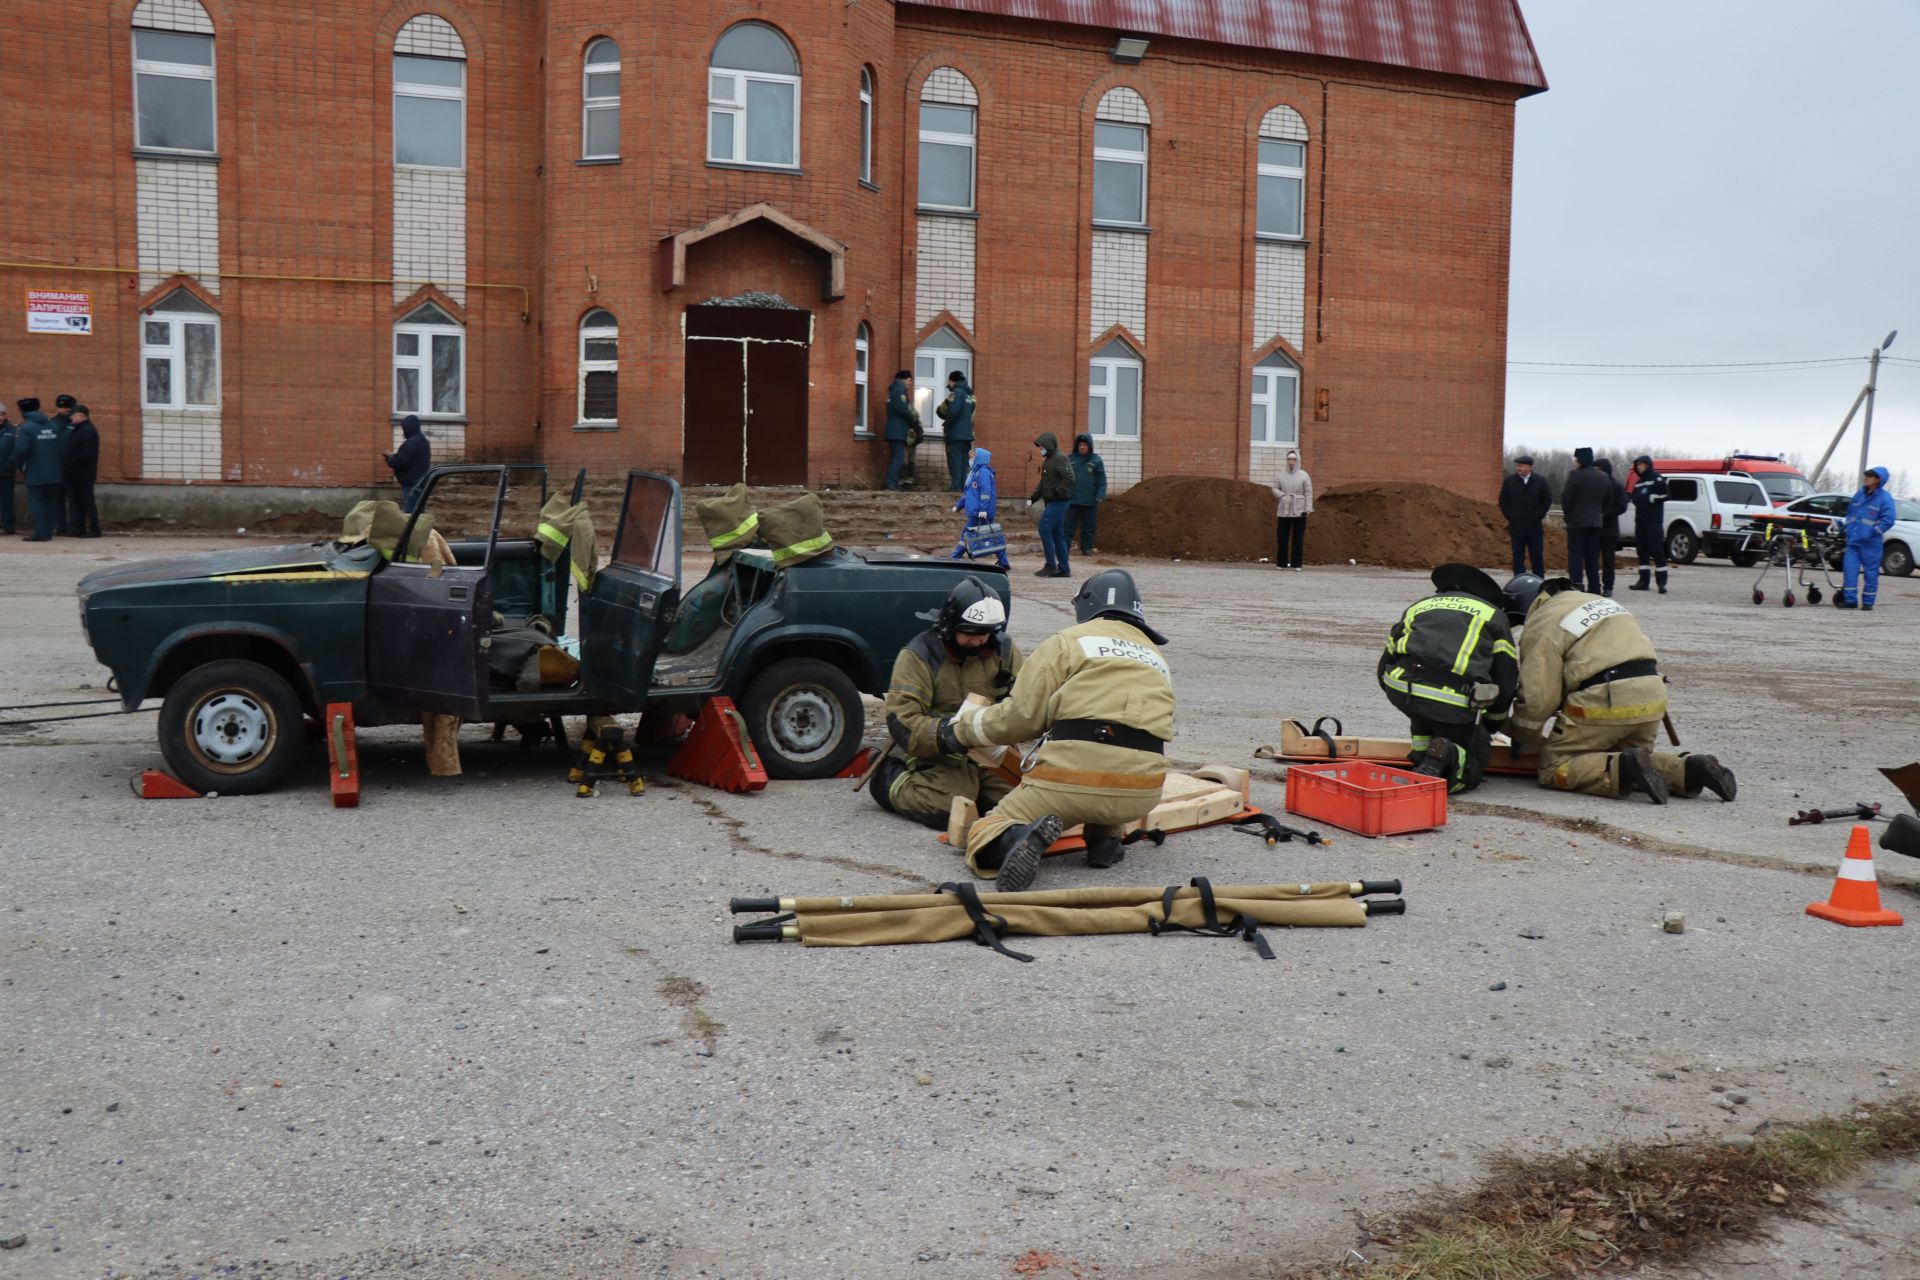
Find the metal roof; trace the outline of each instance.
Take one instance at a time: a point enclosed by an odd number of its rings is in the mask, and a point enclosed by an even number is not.
[[[1368,62],[1508,84],[1533,92],[1547,88],[1544,74],[1516,0],[904,0],[929,7]]]

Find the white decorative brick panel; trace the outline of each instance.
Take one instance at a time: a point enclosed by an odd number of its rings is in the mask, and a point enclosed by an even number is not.
[[[465,423],[425,420],[422,424],[422,434],[428,439],[433,463],[438,464],[464,461],[465,436],[467,428]],[[391,450],[398,450],[405,437],[399,424],[393,424]]]
[[[134,10],[131,25],[137,28],[182,31],[210,35],[215,34],[214,26],[202,6],[195,0],[141,0]]]
[[[1142,447],[1139,440],[1107,438],[1096,443],[1096,449],[1103,459],[1107,473],[1109,494],[1118,494],[1140,482],[1142,478]]]
[[[978,96],[973,84],[964,74],[950,67],[939,67],[932,72],[923,86],[922,97],[924,101],[974,107],[978,107]]]
[[[194,481],[217,481],[221,479],[222,433],[220,413],[212,411],[176,411],[145,409],[142,416],[142,478],[148,480]]]
[[[1307,142],[1309,137],[1305,122],[1301,115],[1291,107],[1281,105],[1273,108],[1264,115],[1259,131],[1260,136],[1279,139]]]
[[[463,41],[454,27],[438,15],[423,14],[410,19],[396,36],[394,48],[395,53],[422,56],[456,58],[465,58]]]
[[[1305,291],[1304,287],[1306,247],[1302,244],[1261,241],[1257,244],[1254,310],[1254,346],[1263,346],[1275,336],[1282,336],[1298,350],[1303,344]]]
[[[435,284],[463,306],[466,300],[464,284],[467,270],[466,222],[466,174],[462,171],[395,167],[394,174],[394,234],[393,249],[394,301],[399,303],[425,283]]]
[[[1091,253],[1091,281],[1090,338],[1096,339],[1114,325],[1122,325],[1143,344],[1147,341],[1145,314],[1147,238],[1144,234],[1095,229],[1093,233]]]
[[[946,217],[923,213],[918,218],[918,247],[916,269],[916,327],[926,325],[945,309],[970,330],[974,327],[976,240],[976,221],[968,218]]]
[[[137,248],[143,293],[157,287],[166,277],[181,272],[192,276],[211,293],[219,292],[218,166],[202,162],[140,158],[135,160]]]
[[[1270,485],[1285,471],[1285,458],[1290,449],[1297,449],[1297,445],[1287,447],[1260,445],[1251,448],[1250,465],[1250,478],[1255,484]]]
[[[1130,88],[1122,86],[1111,89],[1103,96],[1095,113],[1099,120],[1145,125],[1151,125],[1150,114],[1146,103],[1138,92]]]

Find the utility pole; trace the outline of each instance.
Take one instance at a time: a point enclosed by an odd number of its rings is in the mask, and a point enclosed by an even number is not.
[[[1897,335],[1897,330],[1890,332],[1883,341],[1871,354],[1869,376],[1866,392],[1860,467],[1858,472],[1864,474],[1869,464],[1869,451],[1874,405],[1877,387],[1877,374],[1883,351],[1891,347]]]

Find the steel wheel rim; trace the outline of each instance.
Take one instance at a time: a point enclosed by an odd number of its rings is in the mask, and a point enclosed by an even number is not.
[[[212,771],[225,774],[241,774],[257,766],[272,747],[277,737],[277,721],[270,706],[243,689],[221,689],[208,692],[194,705],[187,720],[187,742],[197,762]]]
[[[841,719],[838,704],[825,689],[814,685],[801,685],[784,690],[772,703],[767,714],[769,736],[783,756],[798,763],[812,763],[827,757],[839,741]]]

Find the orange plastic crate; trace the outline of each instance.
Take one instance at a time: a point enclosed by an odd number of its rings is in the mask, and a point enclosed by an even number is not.
[[[1289,812],[1333,825],[1363,836],[1377,837],[1445,826],[1447,818],[1447,782],[1384,764],[1357,762],[1292,765],[1288,768],[1285,807]]]

